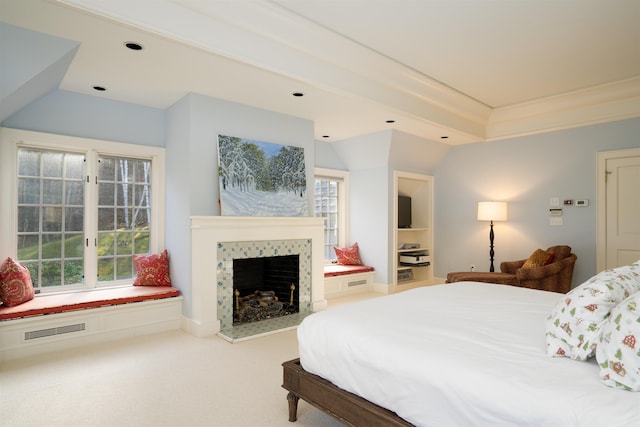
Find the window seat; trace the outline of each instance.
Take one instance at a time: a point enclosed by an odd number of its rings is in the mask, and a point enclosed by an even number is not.
[[[374,267],[359,265],[345,265],[333,264],[331,265],[326,265],[324,268],[324,277],[330,277],[344,275],[361,273],[374,271]]]
[[[370,266],[358,265],[346,265],[332,264],[324,266],[325,299],[334,298],[361,292],[369,291],[373,290],[374,284],[374,268]]]
[[[127,286],[123,287],[37,296],[32,300],[15,307],[0,307],[0,361],[18,358],[76,347],[143,335],[157,332],[180,329],[182,321],[182,297],[178,289],[171,287],[149,286]]]
[[[153,300],[179,296],[180,292],[177,288],[162,286],[127,286],[114,288],[36,296],[33,300],[14,307],[6,307],[0,306],[0,321],[57,313],[107,306],[124,304],[149,300]]]

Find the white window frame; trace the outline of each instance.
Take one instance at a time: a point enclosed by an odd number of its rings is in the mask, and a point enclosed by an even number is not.
[[[314,179],[331,179],[339,181],[338,186],[338,247],[345,247],[349,239],[349,172],[342,170],[322,168],[314,168]],[[331,260],[325,260],[325,263],[329,264],[335,261],[335,257]]]
[[[17,258],[17,199],[18,189],[17,158],[18,148],[29,147],[47,150],[67,151],[85,155],[87,159],[86,174],[93,180],[97,175],[97,157],[102,156],[112,156],[150,160],[152,164],[151,185],[151,202],[152,218],[150,226],[150,236],[149,249],[151,253],[157,253],[164,249],[165,241],[165,212],[164,208],[165,180],[165,148],[92,139],[4,128],[0,128],[0,198],[3,202],[0,206],[0,254]],[[85,251],[85,258],[95,258],[96,262],[85,262],[84,283],[78,286],[58,286],[42,291],[42,293],[52,293],[127,285],[132,283],[133,279],[104,282],[99,282],[97,276],[97,248],[90,244]],[[91,243],[97,238],[97,192],[85,192],[85,236]]]

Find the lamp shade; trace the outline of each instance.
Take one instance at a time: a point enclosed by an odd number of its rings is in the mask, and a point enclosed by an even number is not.
[[[477,221],[507,221],[507,202],[497,202],[491,201],[489,202],[479,202],[478,206]]]

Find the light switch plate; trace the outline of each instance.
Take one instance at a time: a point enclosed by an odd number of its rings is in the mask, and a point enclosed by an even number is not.
[[[563,218],[561,217],[554,217],[550,218],[550,225],[563,225]]]

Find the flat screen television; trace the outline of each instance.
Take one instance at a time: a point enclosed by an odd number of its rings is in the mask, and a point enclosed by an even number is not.
[[[411,198],[407,196],[398,196],[398,228],[411,228],[412,220],[411,202]]]

